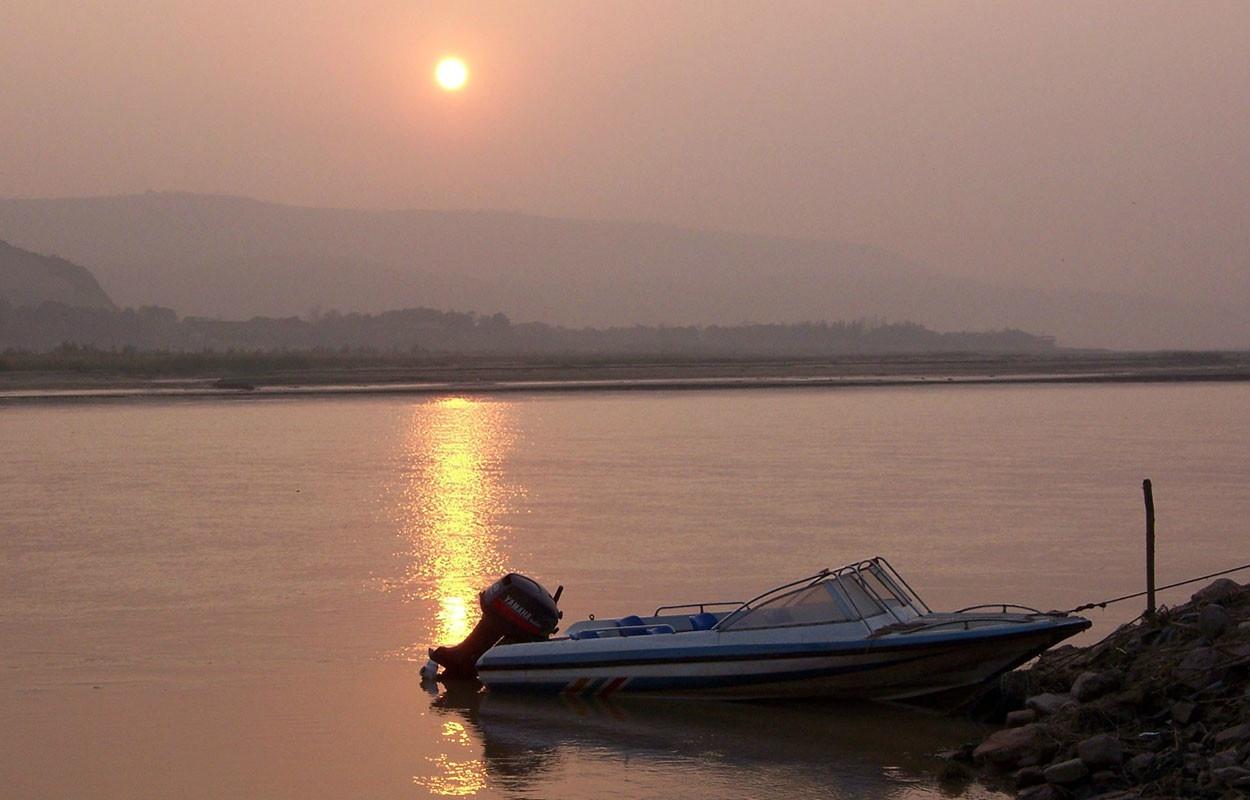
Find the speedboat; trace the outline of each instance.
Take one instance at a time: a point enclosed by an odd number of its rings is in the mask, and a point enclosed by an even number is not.
[[[556,607],[563,586],[550,596],[536,581],[513,573],[481,593],[482,619],[463,644],[431,650],[432,664],[443,666],[443,678],[479,679],[490,691],[602,696],[618,693],[642,693],[668,697],[704,696],[746,699],[816,697],[910,701],[970,689],[1029,660],[1060,641],[1087,629],[1091,623],[1085,618],[1009,604],[977,606],[950,612],[934,612],[884,558],[876,557],[782,584],[749,600],[661,606],[650,615],[586,620],[572,625],[563,636],[553,637],[561,614]]]

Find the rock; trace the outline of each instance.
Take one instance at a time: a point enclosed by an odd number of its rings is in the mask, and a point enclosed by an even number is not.
[[[1183,701],[1172,704],[1170,711],[1173,720],[1183,726],[1188,725],[1193,722],[1198,718],[1200,707],[1195,703],[1186,701]]]
[[[1250,778],[1250,769],[1237,766],[1231,766],[1212,770],[1211,773],[1213,779],[1219,783],[1227,786],[1232,784],[1237,781]]]
[[[1061,790],[1054,786],[1044,783],[1039,785],[1035,785],[1022,790],[1017,795],[1017,800],[1064,800],[1065,795]]]
[[[1152,777],[1157,760],[1157,756],[1153,753],[1147,752],[1143,752],[1132,757],[1125,765],[1125,772],[1131,777],[1138,782],[1144,782]]]
[[[1047,767],[1043,771],[1043,775],[1047,782],[1056,784],[1065,785],[1076,783],[1090,774],[1087,766],[1078,758],[1058,762]]]
[[[1007,727],[1018,727],[1032,723],[1036,721],[1038,717],[1037,711],[1030,709],[1022,709],[1015,711],[1009,712],[1006,716],[1005,722]]]
[[[974,760],[989,763],[1004,768],[1015,766],[1027,756],[1039,757],[1039,753],[1053,750],[1054,746],[1048,729],[1042,724],[1034,723],[1015,728],[1008,728],[995,732],[977,747],[973,753]]]
[[[968,763],[972,762],[972,754],[975,747],[975,743],[964,743],[957,748],[948,750],[941,751],[935,754],[937,758]]]
[[[1013,776],[1016,788],[1020,789],[1045,782],[1042,770],[1038,767],[1034,766],[1029,766],[1018,770]]]
[[[1217,746],[1223,746],[1234,745],[1245,741],[1250,740],[1250,723],[1244,723],[1226,728],[1214,734],[1212,741]]]
[[[1040,688],[1037,684],[1037,677],[1031,670],[1013,670],[1001,676],[998,681],[998,690],[1008,708],[1020,708],[1027,697],[1038,692]]]
[[[1205,761],[1199,753],[1191,752],[1184,755],[1182,761],[1182,767],[1184,774],[1191,776],[1196,776],[1202,771],[1205,765]]]
[[[1230,748],[1219,752],[1209,758],[1209,765],[1212,770],[1233,766],[1238,766],[1239,759],[1237,748]]]
[[[1231,626],[1232,620],[1228,612],[1220,605],[1212,603],[1202,608],[1198,620],[1198,627],[1203,637],[1208,640],[1215,640]]]
[[[1034,710],[1041,716],[1051,716],[1065,707],[1076,703],[1070,694],[1043,693],[1028,698],[1025,703],[1027,708]]]
[[[1239,583],[1227,578],[1220,578],[1192,595],[1190,600],[1200,603],[1223,603],[1239,594],[1243,590]]]
[[[1250,630],[1250,620],[1246,620],[1238,623],[1238,630],[1244,631],[1246,630]]]
[[[1071,695],[1081,702],[1087,702],[1103,695],[1118,688],[1121,682],[1119,675],[1113,672],[1094,672],[1088,671],[1080,674],[1073,683],[1071,689]]]
[[[1091,780],[1095,785],[1103,787],[1109,786],[1117,781],[1116,773],[1110,770],[1101,770],[1091,774]]]
[[[1189,652],[1177,667],[1175,671],[1176,678],[1184,685],[1195,690],[1204,688],[1214,682],[1217,678],[1216,670],[1217,654],[1211,647],[1198,647]]]
[[[1037,766],[1050,760],[1050,756],[1054,753],[1054,749],[1049,749],[1030,752],[1020,758],[1016,766],[1023,768]]]
[[[1121,744],[1118,738],[1109,734],[1099,734],[1083,740],[1077,744],[1077,754],[1080,760],[1090,767],[1099,767],[1116,766],[1123,762],[1123,753]]]
[[[1220,651],[1233,660],[1238,660],[1250,658],[1250,642],[1243,641],[1238,643],[1225,643],[1221,644]]]
[[[949,789],[957,791],[959,787],[964,787],[975,778],[975,773],[969,765],[959,761],[949,760],[944,762],[937,775],[939,784]]]

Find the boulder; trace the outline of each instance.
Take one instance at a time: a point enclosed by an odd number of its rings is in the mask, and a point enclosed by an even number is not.
[[[1043,775],[1048,783],[1064,785],[1077,783],[1089,775],[1089,769],[1078,757],[1052,764],[1043,770]]]
[[[1075,700],[1068,694],[1044,693],[1030,697],[1025,701],[1026,707],[1035,711],[1041,716],[1051,716],[1067,706],[1075,704]]]
[[[949,760],[944,762],[937,775],[938,781],[943,788],[943,793],[950,793],[959,794],[966,785],[975,778],[975,773],[970,765],[959,761]]]
[[[1030,709],[1021,709],[1015,711],[1009,712],[1006,716],[1005,722],[1007,727],[1018,727],[1032,723],[1036,721],[1038,717],[1037,711]]]
[[[1118,688],[1121,682],[1120,676],[1112,671],[1097,672],[1087,671],[1080,674],[1073,683],[1071,689],[1071,695],[1081,702],[1087,702],[1110,692]]]
[[[1250,740],[1250,723],[1244,723],[1223,729],[1214,734],[1212,740],[1215,745],[1225,747],[1238,744],[1245,741]]]
[[[1153,775],[1157,761],[1157,757],[1154,753],[1142,752],[1129,759],[1125,766],[1125,772],[1136,781],[1143,782],[1150,779]]]
[[[1121,744],[1118,738],[1109,734],[1099,734],[1083,740],[1077,744],[1077,754],[1080,760],[1090,767],[1106,767],[1119,765],[1123,760],[1123,752]]]
[[[1107,787],[1117,782],[1118,778],[1115,772],[1110,770],[1101,770],[1093,773],[1090,777],[1093,784],[1099,787]]]
[[[1240,660],[1250,658],[1250,642],[1244,641],[1236,642],[1222,643],[1219,649],[1226,656],[1232,660]]]
[[[1042,783],[1045,781],[1041,768],[1034,766],[1029,766],[1018,770],[1013,776],[1016,788],[1019,789]]]
[[[1238,752],[1236,748],[1228,748],[1211,756],[1208,763],[1210,768],[1214,770],[1226,767],[1235,766],[1239,766]]]
[[[995,732],[976,748],[973,753],[974,760],[989,763],[1005,769],[1018,765],[1026,756],[1033,756],[1036,760],[1041,752],[1049,751],[1053,752],[1054,746],[1049,730],[1042,724],[1034,723],[1015,728],[1008,728]]]
[[[1204,588],[1194,593],[1191,597],[1192,601],[1200,603],[1223,603],[1239,594],[1242,590],[1241,584],[1227,578],[1219,578]]]
[[[1217,660],[1217,654],[1211,647],[1199,647],[1190,651],[1175,669],[1175,677],[1184,685],[1195,690],[1204,688],[1214,682],[1217,678],[1216,668]]]
[[[1205,760],[1199,752],[1188,752],[1183,755],[1182,762],[1182,767],[1183,773],[1189,776],[1197,776],[1205,767]]]
[[[998,691],[1009,708],[1019,708],[1027,697],[1041,690],[1037,683],[1037,677],[1031,670],[1013,670],[1001,676],[998,681]]]
[[[1203,607],[1198,618],[1199,631],[1206,640],[1214,640],[1228,630],[1232,623],[1231,617],[1225,608],[1218,604],[1213,603]]]
[[[1063,791],[1052,785],[1044,783],[1037,785],[1031,786],[1020,791],[1017,795],[1017,800],[1064,800],[1065,796]]]
[[[1199,717],[1200,707],[1197,703],[1185,701],[1173,703],[1170,710],[1172,719],[1182,726],[1188,725]]]
[[[1230,786],[1245,779],[1250,779],[1250,769],[1237,766],[1231,766],[1212,770],[1211,775],[1214,780],[1222,785]]]

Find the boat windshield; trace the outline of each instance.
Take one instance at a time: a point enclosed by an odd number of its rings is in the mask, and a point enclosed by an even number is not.
[[[805,625],[857,621],[862,618],[885,613],[882,606],[853,581],[831,579],[775,598],[747,611],[723,628],[739,630],[794,625]]]
[[[803,625],[855,622],[887,613],[898,619],[903,612],[912,615],[921,613],[916,603],[891,575],[875,559],[830,573],[824,573],[797,586],[782,587],[742,606],[719,625],[720,630],[743,630]]]

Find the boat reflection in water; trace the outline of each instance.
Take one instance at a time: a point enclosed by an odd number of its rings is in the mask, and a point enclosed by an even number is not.
[[[637,796],[728,797],[789,796],[915,798],[942,796],[959,787],[937,788],[934,777],[938,763],[932,754],[973,738],[983,729],[973,723],[892,706],[838,703],[666,702],[642,698],[617,697],[612,699],[550,698],[488,693],[469,687],[450,687],[432,700],[431,708],[480,741],[481,775],[486,787],[504,793],[533,791],[562,796],[588,796],[627,785]],[[967,797],[997,796],[970,787]],[[454,775],[452,781],[426,782],[429,788],[454,782]]]
[[[511,510],[511,500],[518,492],[503,480],[501,465],[513,442],[508,403],[455,397],[416,406],[403,455],[405,476],[400,521],[403,536],[410,549],[410,566],[401,583],[407,600],[438,603],[430,641],[461,641],[479,616],[476,597],[482,586],[509,569],[501,545],[500,516]],[[424,661],[424,645],[414,645],[412,657]]]

